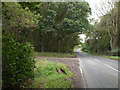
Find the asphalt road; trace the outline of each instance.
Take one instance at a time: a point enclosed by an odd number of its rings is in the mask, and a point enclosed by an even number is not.
[[[120,71],[118,69],[118,62],[113,60],[100,57],[86,54],[82,52],[78,52],[77,54],[76,52],[78,59],[79,57],[80,71],[82,71],[85,85],[86,85],[86,88],[118,88],[118,73],[120,73]]]

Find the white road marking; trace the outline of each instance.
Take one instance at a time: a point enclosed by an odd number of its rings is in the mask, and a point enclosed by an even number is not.
[[[79,67],[82,74],[83,74],[83,72],[80,66]]]
[[[93,60],[97,60],[95,61],[100,62],[99,60],[95,59]]]
[[[100,61],[94,58],[90,57],[90,58],[96,60],[94,61],[100,62]]]
[[[85,80],[83,74],[82,68],[80,66],[80,58],[79,61],[79,68],[83,78],[83,82],[85,87],[83,88],[86,88],[86,85]]]
[[[102,63],[106,66],[117,72],[120,72],[120,71],[108,65],[103,63],[103,62],[100,63]],[[90,58],[96,60],[94,61],[101,62],[98,60],[94,58],[90,57]]]
[[[117,72],[120,72],[120,71],[106,64],[103,64]]]

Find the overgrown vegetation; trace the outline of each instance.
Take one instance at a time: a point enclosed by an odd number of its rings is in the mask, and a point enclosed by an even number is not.
[[[14,41],[13,36],[8,33],[4,32],[3,31],[2,46],[2,79],[3,77],[2,86],[4,88],[22,88],[23,86],[27,86],[27,82],[25,82],[29,79],[33,79],[34,78],[34,74],[33,71],[35,67],[35,63],[33,55],[33,51],[34,49],[30,43],[23,43],[15,42],[15,39]]]
[[[73,86],[70,80],[67,79],[73,75],[73,74],[69,72],[66,68],[66,65],[58,62],[55,62],[44,59],[38,60],[40,59],[36,59],[36,68],[34,69],[35,77],[33,81],[33,84],[30,86],[28,87],[37,88],[72,88]],[[58,72],[57,69],[61,69],[64,70],[65,73],[61,72]]]

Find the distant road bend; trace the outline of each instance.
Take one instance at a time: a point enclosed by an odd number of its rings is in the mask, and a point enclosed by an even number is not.
[[[80,65],[80,70],[82,70],[83,74],[86,87],[87,88],[118,88],[118,73],[120,73],[120,71],[118,69],[118,62],[113,60],[104,58],[91,55],[86,54],[80,51],[81,52],[77,52],[76,54],[79,59]]]

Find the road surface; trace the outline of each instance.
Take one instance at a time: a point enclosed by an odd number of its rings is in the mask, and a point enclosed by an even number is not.
[[[83,74],[86,87],[87,88],[118,88],[118,73],[120,73],[120,71],[118,69],[118,62],[113,60],[104,58],[91,55],[86,54],[82,52],[78,52],[77,54],[76,52],[78,59],[79,57],[80,67],[80,71],[81,69]]]

